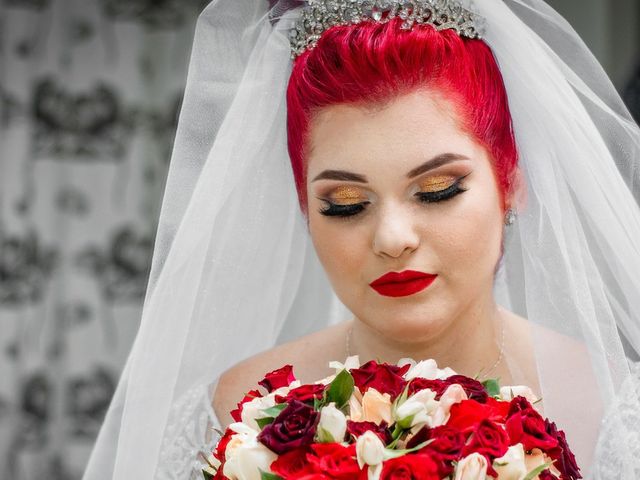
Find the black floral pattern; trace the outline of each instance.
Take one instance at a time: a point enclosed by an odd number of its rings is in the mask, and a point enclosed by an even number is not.
[[[71,4],[62,0],[0,0],[0,158],[5,159],[0,177],[0,385],[0,478],[15,480],[79,480],[139,323],[150,265],[153,237],[176,125],[195,22],[204,0],[88,0]]]
[[[57,254],[55,249],[42,246],[38,236],[32,231],[23,236],[12,236],[0,237],[0,305],[7,307],[15,307],[29,303],[36,303],[42,300],[46,284],[52,273],[55,265]]]
[[[185,23],[189,17],[188,12],[192,10],[194,5],[203,6],[207,3],[202,1],[196,2],[189,2],[189,0],[102,0],[103,9],[106,16],[116,20],[135,21],[143,24],[151,28],[162,29],[179,27]]]
[[[44,78],[38,82],[34,89],[32,110],[35,126],[33,144],[37,157],[49,156],[65,159],[81,158],[87,161],[122,160],[131,137],[131,118],[127,118],[116,91],[105,84],[98,84],[92,90],[82,93],[71,93],[51,78]]]
[[[139,301],[144,297],[148,275],[150,269],[152,252],[152,239],[150,235],[137,233],[132,227],[124,227],[112,236],[109,246],[104,250],[93,247],[79,255],[78,264],[93,272],[100,284],[103,295],[108,302],[116,302]]]
[[[68,411],[70,418],[69,427],[72,435],[76,437],[93,438],[97,435],[100,425],[103,419],[116,386],[116,378],[110,371],[103,367],[97,367],[87,375],[71,379],[68,388],[68,396],[70,400]]]

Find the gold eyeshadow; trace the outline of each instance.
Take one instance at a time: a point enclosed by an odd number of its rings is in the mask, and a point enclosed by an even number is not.
[[[430,177],[429,177],[421,181],[419,185],[421,192],[438,192],[450,187],[457,181],[457,177],[450,175],[439,175]]]
[[[349,186],[340,186],[331,193],[329,200],[333,203],[340,205],[346,205],[350,204],[357,203],[357,201],[363,201],[364,197],[359,189]]]

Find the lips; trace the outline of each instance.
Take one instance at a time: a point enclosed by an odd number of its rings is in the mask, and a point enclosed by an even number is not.
[[[370,286],[380,294],[384,296],[395,297],[399,297],[411,295],[419,292],[425,289],[436,279],[437,275],[417,271],[408,270],[401,272],[390,272],[370,283]]]

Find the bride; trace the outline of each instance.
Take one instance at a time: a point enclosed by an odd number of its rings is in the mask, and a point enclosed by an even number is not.
[[[603,72],[571,27],[541,0],[379,0],[315,0],[305,10],[298,1],[217,0],[204,11],[199,22],[154,255],[154,263],[140,330],[84,477],[88,479],[197,478],[198,454],[211,449],[236,403],[269,371],[289,363],[307,383],[328,375],[328,363],[351,355],[395,363],[401,358],[432,359],[463,374],[531,386],[542,400],[541,409],[564,429],[586,478],[633,479],[640,475],[640,378],[634,363],[640,351],[640,250],[640,211],[636,202],[640,133]],[[423,7],[439,14],[426,21],[415,17]]]

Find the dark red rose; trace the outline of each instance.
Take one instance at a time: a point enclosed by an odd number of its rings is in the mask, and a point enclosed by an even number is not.
[[[582,478],[581,474],[574,455],[568,445],[564,431],[558,429],[555,423],[545,420],[546,432],[558,442],[558,446],[548,452],[549,456],[555,461],[554,466],[561,472],[561,480],[574,480]]]
[[[359,478],[366,479],[367,475],[366,468],[360,469],[356,459],[355,444],[346,446],[336,443],[323,443],[310,446],[314,454],[308,456],[309,461],[313,464],[316,469],[330,478],[336,480],[354,480]]]
[[[445,391],[449,385],[446,381],[438,379],[429,379],[418,377],[411,380],[409,384],[408,391],[408,395],[410,396],[419,391],[426,389],[430,389],[436,393],[436,400],[438,400]]]
[[[307,456],[310,451],[308,447],[304,447],[302,448],[294,449],[278,457],[270,466],[270,470],[274,473],[279,475],[285,480],[296,480],[302,476],[320,472],[308,461]]]
[[[481,403],[486,403],[489,397],[484,386],[479,381],[463,375],[454,375],[445,379],[446,385],[459,384],[464,389],[468,397]]]
[[[236,409],[229,413],[236,422],[241,422],[241,415],[243,404],[249,402],[255,398],[262,397],[262,394],[257,390],[250,390],[244,397],[237,405]]]
[[[319,413],[309,406],[294,399],[274,420],[272,423],[265,426],[259,435],[258,440],[274,452],[280,455],[297,448],[310,445],[313,441],[319,419]]]
[[[354,379],[355,384],[363,394],[370,388],[374,388],[381,393],[389,393],[392,399],[398,396],[404,388],[407,382],[402,376],[410,368],[409,364],[400,367],[384,363],[380,364],[374,361],[369,361],[360,368],[350,370],[350,372]]]
[[[382,480],[440,480],[437,465],[427,454],[410,454],[400,457],[388,460],[384,462],[380,478]]]
[[[356,422],[349,420],[347,422],[347,432],[355,438],[360,436],[367,431],[371,431],[377,435],[385,445],[389,444],[392,440],[391,433],[389,432],[387,423],[383,421],[378,425],[374,422]]]
[[[266,374],[264,379],[257,383],[266,389],[269,393],[279,388],[290,385],[296,378],[293,373],[293,367],[290,365],[286,365],[282,367]]]
[[[446,424],[453,428],[464,432],[468,432],[473,430],[479,422],[485,419],[498,423],[503,423],[509,406],[509,402],[499,401],[489,397],[485,403],[480,403],[475,400],[464,400],[452,406],[450,412],[450,418]]]
[[[293,399],[303,402],[311,401],[314,399],[321,399],[326,388],[326,386],[321,384],[305,384],[291,390],[289,392],[286,396],[282,397],[277,395],[274,400],[278,403],[288,403]]]
[[[541,480],[559,480],[557,476],[554,475],[549,469],[543,471],[538,475],[538,479]]]
[[[525,451],[531,450],[534,448],[538,448],[545,452],[548,452],[558,447],[558,440],[547,433],[545,422],[539,414],[533,408],[514,412],[507,420],[505,424],[508,435],[512,444],[522,443]]]
[[[525,397],[521,396],[516,396],[510,401],[509,408],[507,416],[509,417],[514,414],[518,412],[527,411],[532,410],[537,413],[537,412],[529,401]]]
[[[421,449],[419,453],[427,454],[437,464],[439,476],[444,478],[452,474],[454,470],[452,462],[460,459],[462,450],[466,441],[466,436],[461,432],[445,425],[434,428],[430,428],[426,426],[419,430],[408,442],[406,448],[408,449],[413,448],[429,440],[433,440],[429,444]]]

